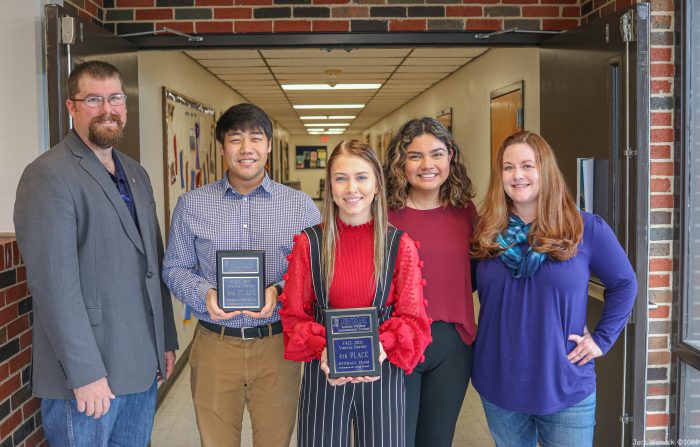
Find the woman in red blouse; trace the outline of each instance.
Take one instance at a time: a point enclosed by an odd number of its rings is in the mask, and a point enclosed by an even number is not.
[[[385,169],[390,223],[400,229],[406,231],[420,243],[421,257],[426,264],[422,272],[427,282],[423,292],[428,302],[427,312],[432,321],[433,342],[425,352],[426,361],[420,364],[412,374],[406,377],[406,446],[448,447],[452,445],[456,423],[470,379],[472,362],[472,346],[476,333],[472,294],[469,247],[477,211],[472,201],[473,193],[472,183],[462,162],[460,149],[449,131],[436,119],[425,117],[407,122],[402,126],[389,144]]]
[[[320,249],[324,291],[327,298],[318,300],[312,285],[310,243],[306,233],[297,236],[290,260],[284,291],[280,298],[283,304],[280,312],[283,324],[286,359],[305,362],[299,403],[297,436],[298,446],[348,446],[350,441],[350,420],[354,421],[354,436],[356,443],[403,447],[405,443],[404,410],[404,373],[410,373],[422,358],[424,350],[431,340],[429,320],[425,311],[422,290],[421,265],[414,242],[405,234],[401,235],[389,290],[379,303],[377,285],[388,262],[385,256],[388,226],[386,201],[381,166],[373,149],[363,141],[342,141],[331,154],[326,167],[326,180]],[[325,328],[321,321],[325,302],[331,308],[378,307],[381,375],[374,377],[354,377],[328,378]]]

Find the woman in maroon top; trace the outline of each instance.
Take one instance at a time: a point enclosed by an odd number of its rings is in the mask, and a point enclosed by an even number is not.
[[[476,212],[472,199],[474,195],[471,181],[461,160],[460,149],[449,131],[438,121],[432,118],[413,119],[402,126],[389,144],[385,171],[390,222],[399,229],[406,231],[419,244],[425,281],[424,296],[427,301],[427,314],[433,321],[431,325],[433,340],[425,352],[426,361],[417,366],[412,374],[406,376],[406,446],[451,446],[456,423],[470,379],[472,360],[472,346],[475,336],[475,323],[473,307],[469,249]]]
[[[296,237],[290,260],[284,291],[280,298],[286,359],[305,362],[298,410],[297,445],[311,447],[319,445],[345,447],[349,445],[351,426],[355,429],[355,444],[394,447],[404,447],[404,372],[410,373],[422,357],[426,346],[430,343],[430,324],[424,308],[421,272],[416,245],[405,232],[398,239],[398,248],[394,269],[385,277],[383,273],[391,264],[385,257],[385,246],[389,244],[389,229],[381,166],[372,148],[363,141],[342,141],[333,151],[327,163],[323,214],[319,256],[314,255],[314,264],[319,263],[322,279],[315,288],[312,279],[312,260],[309,235],[305,232]],[[380,376],[329,378],[325,332],[321,310],[327,308],[355,308],[370,306],[379,307]],[[379,294],[377,285],[384,284],[383,279],[390,284],[388,294]]]

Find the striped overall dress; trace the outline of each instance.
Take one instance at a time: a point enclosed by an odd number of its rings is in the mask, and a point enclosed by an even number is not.
[[[404,371],[385,359],[381,368],[381,379],[370,383],[347,384],[333,387],[329,385],[325,374],[320,368],[319,359],[305,363],[300,393],[298,412],[297,447],[349,447],[352,427],[356,446],[389,447],[405,447],[405,400]],[[372,305],[378,309],[379,325],[391,317],[393,306],[386,306],[402,232],[390,226],[387,233],[385,261],[385,270],[376,288]],[[304,230],[309,240],[313,288],[316,296],[315,307],[315,320],[324,325],[325,315],[323,310],[329,307],[328,297],[325,290],[321,270],[320,241],[322,237],[322,229],[318,225]]]

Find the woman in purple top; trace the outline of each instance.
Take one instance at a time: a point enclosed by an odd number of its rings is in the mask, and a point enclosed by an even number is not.
[[[500,147],[473,240],[472,257],[479,260],[476,266],[476,280],[481,306],[474,356],[473,383],[481,397],[491,433],[498,446],[536,446],[538,439],[543,447],[556,446],[578,447],[592,445],[595,420],[595,399],[596,383],[593,359],[606,353],[621,332],[631,311],[636,293],[635,275],[625,253],[608,225],[598,216],[578,210],[567,187],[550,146],[538,134],[521,132],[508,137]],[[605,305],[600,321],[591,333],[585,325],[590,271],[605,284]]]
[[[384,171],[387,181],[387,200],[389,207],[389,220],[394,226],[407,232],[420,245],[419,254],[423,264],[422,274],[426,282],[423,292],[427,303],[426,311],[431,320],[432,342],[425,351],[425,361],[418,364],[414,371],[405,377],[406,395],[406,447],[418,446],[447,447],[452,445],[455,427],[471,375],[472,345],[476,332],[473,306],[469,251],[476,213],[476,209],[472,201],[473,187],[461,158],[461,152],[451,133],[435,118],[424,117],[408,121],[402,126],[389,144]]]

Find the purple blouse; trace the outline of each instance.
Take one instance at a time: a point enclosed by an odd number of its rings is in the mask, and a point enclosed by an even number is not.
[[[605,355],[622,331],[633,306],[637,288],[635,274],[624,251],[607,223],[597,215],[582,212],[584,231],[576,256],[566,261],[554,261],[548,258],[532,277],[515,279],[498,257],[478,261],[476,267],[476,281],[481,306],[474,352],[473,385],[483,398],[507,410],[539,415],[551,414],[577,404],[596,390],[594,361],[582,366],[568,362],[567,355],[576,345],[567,339],[570,334],[582,335],[585,323],[590,271],[605,284],[604,309],[600,320],[595,328],[588,328],[595,342]],[[527,243],[520,247],[527,250]]]

